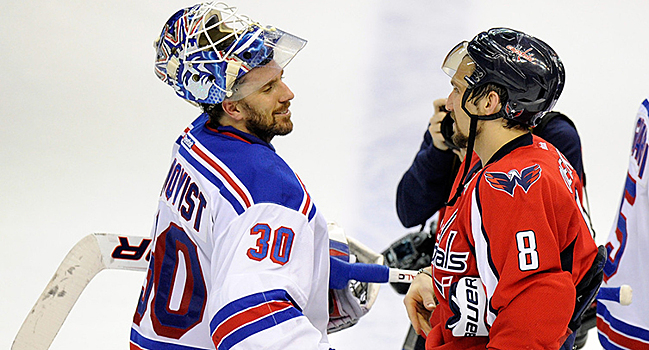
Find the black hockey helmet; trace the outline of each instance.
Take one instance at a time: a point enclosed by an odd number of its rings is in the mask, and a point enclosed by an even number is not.
[[[543,115],[553,108],[563,89],[565,78],[565,71],[562,63],[555,51],[543,41],[519,31],[507,28],[492,28],[475,36],[470,42],[462,42],[452,49],[444,60],[442,68],[445,73],[453,77],[463,59],[468,55],[476,66],[472,75],[463,77],[468,85],[462,97],[462,109],[471,119],[467,149],[462,178],[454,196],[445,204],[453,205],[462,192],[471,161],[476,134],[478,120],[491,120],[501,118],[509,119],[531,127],[535,126]],[[490,115],[474,115],[467,109],[466,102],[476,88],[490,83],[496,84],[507,91],[507,101],[501,101],[503,107],[497,112]]]
[[[551,110],[562,92],[565,80],[565,73],[563,65],[555,51],[548,45],[539,39],[516,30],[505,28],[494,28],[476,35],[470,42],[463,42],[459,44],[447,55],[442,68],[448,75],[453,76],[463,58],[467,55],[474,61],[476,68],[472,75],[464,78],[468,82],[467,96],[476,87],[489,83],[493,83],[505,88],[508,94],[508,101],[503,101],[503,107],[500,112],[491,116],[476,116],[480,119],[494,119],[501,117],[514,120],[528,126],[535,126],[545,112]]]

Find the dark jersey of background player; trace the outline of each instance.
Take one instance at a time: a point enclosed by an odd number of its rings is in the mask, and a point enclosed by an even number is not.
[[[408,228],[425,224],[430,217],[443,207],[449,196],[457,168],[460,163],[458,156],[450,150],[441,150],[433,145],[431,134],[427,130],[420,148],[410,167],[403,176],[398,186],[396,203],[398,216],[403,226]],[[549,142],[562,152],[576,171],[584,184],[581,144],[579,136],[572,122],[565,115],[560,114],[548,119],[547,125],[542,122],[534,131],[534,133]]]

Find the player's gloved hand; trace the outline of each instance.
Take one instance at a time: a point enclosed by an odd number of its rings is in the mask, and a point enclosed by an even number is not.
[[[371,250],[350,237],[347,237],[339,226],[333,223],[328,223],[330,242],[330,255],[331,261],[330,280],[338,287],[343,284],[342,288],[336,289],[330,288],[329,295],[329,321],[327,329],[327,333],[333,333],[352,326],[369,311],[377,297],[380,285],[375,283],[368,283],[351,280],[340,284],[341,278],[335,275],[340,272],[335,267],[335,259],[352,263],[359,262],[366,263],[383,264],[383,256]]]
[[[473,336],[488,336],[488,328],[486,324],[486,318],[487,302],[486,293],[479,277],[463,277],[457,282],[452,284],[449,293],[449,305],[454,315],[446,322],[446,327],[452,330],[454,337]]]

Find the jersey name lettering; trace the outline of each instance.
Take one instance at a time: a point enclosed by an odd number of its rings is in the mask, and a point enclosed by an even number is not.
[[[189,223],[190,223],[196,232],[200,231],[201,220],[203,212],[207,205],[207,200],[197,183],[193,181],[190,175],[176,159],[175,159],[171,167],[166,181],[161,194],[166,198],[168,204],[180,212],[180,216]]]
[[[643,178],[645,165],[647,160],[647,151],[648,147],[647,140],[647,127],[643,118],[639,118],[635,130],[635,134],[633,142],[632,153],[633,158],[634,157],[635,161],[639,168],[638,178],[641,179]]]

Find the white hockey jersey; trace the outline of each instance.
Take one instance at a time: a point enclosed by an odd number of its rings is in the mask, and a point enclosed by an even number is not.
[[[604,286],[616,287],[626,283],[633,288],[633,300],[631,306],[624,306],[607,300],[597,300],[597,326],[600,343],[606,349],[649,349],[649,274],[646,269],[649,262],[649,197],[647,159],[649,151],[647,136],[649,101],[644,100],[638,112],[626,181],[618,216],[611,230],[606,245],[608,256],[604,269]]]
[[[268,143],[230,127],[219,127],[217,131],[206,126],[207,116],[202,114],[178,140],[174,148],[172,164],[162,189],[152,234],[154,239],[149,269],[134,317],[131,333],[131,349],[330,349],[326,332],[328,317],[329,239],[325,219],[317,210],[304,186],[297,176]]]

